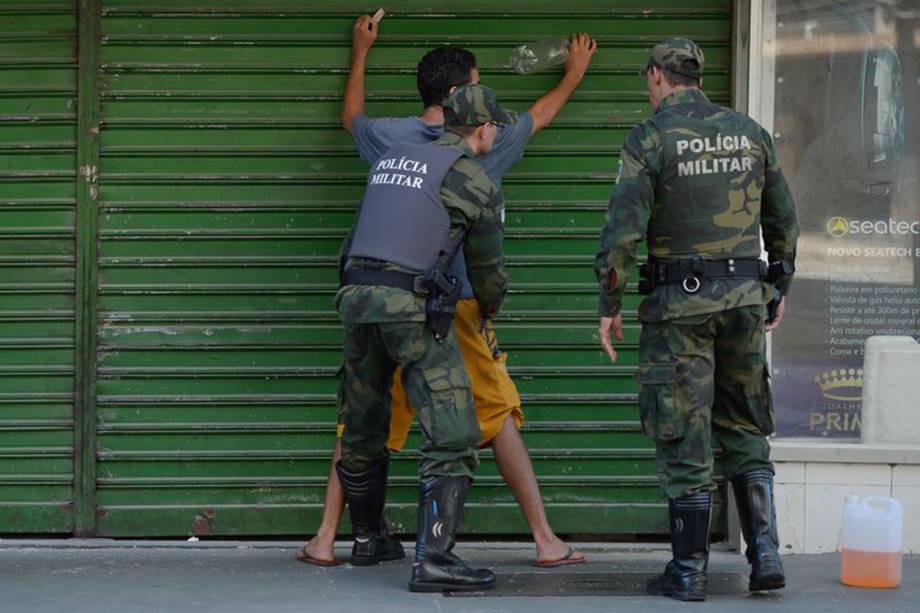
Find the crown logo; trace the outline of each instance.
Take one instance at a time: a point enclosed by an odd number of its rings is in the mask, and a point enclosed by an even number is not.
[[[862,396],[863,376],[863,369],[836,369],[824,372],[814,378],[814,382],[818,384],[822,394],[826,399],[842,401],[860,401]]]

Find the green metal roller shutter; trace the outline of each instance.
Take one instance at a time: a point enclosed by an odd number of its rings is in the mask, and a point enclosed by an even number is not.
[[[335,287],[334,254],[360,199],[367,170],[338,120],[349,55],[351,24],[356,14],[376,10],[363,2],[260,0],[206,4],[195,1],[104,0],[102,7],[97,420],[98,534],[107,536],[305,534],[318,524],[333,437],[335,374],[340,361],[341,328],[331,305]],[[561,532],[601,534],[664,533],[664,503],[657,490],[652,447],[639,431],[633,375],[636,359],[635,294],[626,301],[627,333],[620,363],[612,367],[597,348],[592,260],[620,145],[629,129],[649,112],[642,80],[635,76],[653,42],[667,35],[684,35],[700,41],[708,57],[706,89],[718,102],[729,103],[730,1],[589,1],[563,6],[556,2],[474,0],[443,6],[405,0],[388,3],[383,33],[369,61],[367,112],[372,116],[415,114],[420,109],[414,86],[415,62],[428,47],[445,42],[467,46],[477,54],[483,81],[497,89],[505,106],[522,111],[558,80],[559,73],[521,77],[502,68],[514,44],[550,35],[589,30],[602,46],[580,90],[550,128],[533,139],[526,158],[506,177],[507,247],[512,293],[496,327],[524,401],[525,433],[553,525]],[[526,535],[526,524],[487,451],[468,505],[467,532]],[[390,513],[406,532],[414,531],[418,431],[392,465]]]
[[[76,15],[74,2],[33,0],[28,2],[6,2],[0,5],[0,533],[68,533],[72,531],[74,455],[75,277],[76,76]]]

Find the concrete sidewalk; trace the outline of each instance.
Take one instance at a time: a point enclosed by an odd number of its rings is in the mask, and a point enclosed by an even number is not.
[[[845,587],[838,582],[839,558],[836,554],[785,556],[789,587],[774,593],[752,596],[745,593],[712,597],[704,604],[687,604],[652,596],[453,597],[411,594],[406,588],[411,565],[409,559],[365,569],[346,564],[332,568],[319,568],[293,560],[293,551],[302,543],[262,542],[173,542],[85,540],[0,540],[0,611],[49,611],[59,612],[106,611],[371,611],[375,613],[414,611],[461,612],[513,612],[695,610],[742,611],[772,610],[795,611],[857,611],[920,612],[920,556],[904,557],[904,582],[897,590],[870,590]],[[527,544],[490,543],[461,543],[457,552],[475,564],[495,568],[499,581],[512,582],[528,574],[551,575],[563,574],[572,580],[602,573],[656,573],[670,556],[664,546],[620,546],[609,544],[581,544],[577,547],[588,556],[588,563],[559,569],[532,568],[533,545]],[[747,575],[745,560],[734,552],[714,551],[709,572]],[[348,550],[344,543],[337,555],[347,560]],[[574,583],[591,587],[598,581]]]

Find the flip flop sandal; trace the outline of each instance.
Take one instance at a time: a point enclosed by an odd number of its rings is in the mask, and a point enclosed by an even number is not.
[[[341,561],[336,558],[328,560],[317,558],[311,555],[307,552],[306,545],[295,551],[295,556],[297,560],[314,565],[322,567],[332,567],[340,565]]]
[[[564,556],[560,558],[551,560],[536,560],[533,565],[537,567],[548,568],[557,567],[565,565],[571,565],[585,563],[585,557],[581,554],[576,554],[576,551],[570,546]]]

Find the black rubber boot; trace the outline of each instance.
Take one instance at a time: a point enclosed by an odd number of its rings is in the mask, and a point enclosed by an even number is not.
[[[649,594],[666,596],[683,601],[704,601],[706,597],[706,571],[708,563],[711,508],[712,495],[708,492],[703,492],[678,499],[669,499],[670,532],[673,558],[667,565],[663,574],[648,581],[647,590]]]
[[[756,469],[732,478],[731,482],[736,500],[743,535],[747,545],[746,556],[752,567],[749,584],[749,591],[773,590],[785,587],[785,576],[779,553],[779,542],[776,521],[772,473],[767,469]]]
[[[476,591],[490,589],[495,584],[495,575],[489,569],[473,569],[451,552],[455,544],[455,533],[459,524],[470,480],[465,477],[437,477],[421,483],[418,518],[418,531],[415,560],[408,588],[413,592]]]
[[[361,473],[350,473],[340,462],[336,464],[336,469],[346,494],[355,542],[353,546],[351,564],[358,566],[368,566],[375,565],[382,561],[403,559],[406,555],[400,542],[389,536],[383,517],[388,470],[388,459],[384,458]]]

